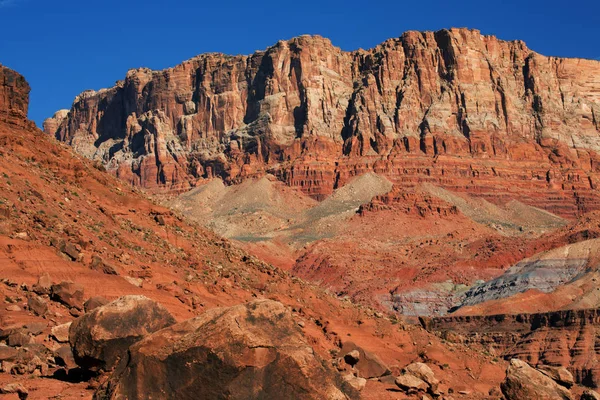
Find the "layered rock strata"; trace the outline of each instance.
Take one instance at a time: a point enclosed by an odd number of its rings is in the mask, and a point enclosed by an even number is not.
[[[528,204],[542,204],[546,209],[566,217],[600,207],[597,189],[600,167],[600,61],[546,57],[532,51],[521,41],[506,42],[467,28],[431,32],[408,32],[368,50],[344,52],[320,36],[301,36],[245,57],[206,53],[167,70],[138,69],[129,71],[125,79],[111,88],[79,94],[69,111],[59,113],[44,124],[48,133],[72,145],[80,154],[103,161],[117,176],[153,191],[184,191],[203,178],[218,176],[231,183],[269,171],[285,182],[320,200],[352,177],[368,171],[385,174],[398,184],[430,182],[452,190],[467,191],[499,202],[517,198]]]
[[[421,318],[422,324],[429,330],[437,333],[451,341],[457,341],[472,345],[484,345],[488,350],[506,358],[519,358],[533,365],[565,366],[574,376],[576,382],[591,387],[598,387],[600,383],[600,369],[597,360],[600,355],[597,344],[600,331],[600,309],[587,309],[585,310],[569,310],[532,314],[497,315],[483,316],[452,316],[433,318]]]

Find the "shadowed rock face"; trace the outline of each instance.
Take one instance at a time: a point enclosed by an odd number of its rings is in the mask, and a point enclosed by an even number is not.
[[[190,189],[200,178],[218,176],[231,183],[270,171],[287,183],[320,200],[354,176],[369,171],[385,174],[399,183],[429,182],[499,200],[517,197],[527,204],[539,204],[558,215],[569,216],[600,207],[597,193],[600,140],[600,63],[596,61],[546,57],[529,50],[522,41],[506,42],[465,28],[431,32],[409,32],[369,50],[344,52],[319,36],[300,36],[249,56],[201,55],[165,71],[133,70],[113,88],[79,94],[69,112],[59,112],[45,124],[47,132],[72,145],[79,153],[103,161],[109,170],[126,180],[154,191],[180,191]]]
[[[92,371],[111,370],[121,358],[125,356],[129,346],[151,333],[174,324],[175,320],[163,306],[144,296],[129,295],[107,304],[96,308],[73,322],[69,330],[69,339],[76,362],[81,366]]]
[[[0,65],[0,121],[15,123],[23,125],[27,117],[28,109],[30,88],[23,76],[12,70]]]
[[[341,377],[328,368],[307,343],[289,312],[281,303],[269,300],[263,300],[228,308],[213,309],[200,316],[157,332],[131,347],[128,358],[122,360],[109,380],[95,395],[95,399],[146,398],[181,399],[209,398],[248,399],[252,398],[271,399],[344,399],[358,397],[353,389],[342,383]]]

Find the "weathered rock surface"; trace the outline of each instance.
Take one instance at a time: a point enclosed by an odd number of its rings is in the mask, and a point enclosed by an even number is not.
[[[255,398],[274,399],[288,398],[301,399],[343,399],[356,397],[356,392],[335,373],[326,367],[307,343],[288,310],[280,303],[269,300],[259,300],[244,305],[210,310],[199,316],[154,333],[131,347],[127,358],[121,361],[108,382],[95,394],[95,399],[146,398],[179,399],[186,398],[218,398],[241,399]]]
[[[529,366],[526,362],[516,359],[512,359],[507,370],[507,375],[505,380],[501,385],[502,392],[507,400],[535,400],[539,399],[556,400],[572,400],[573,398],[570,392],[564,387],[559,385],[547,376]]]
[[[65,343],[69,342],[69,332],[71,324],[71,322],[63,324],[55,326],[51,330],[51,334],[54,339],[58,342],[61,343]]]
[[[426,382],[429,387],[429,391],[432,393],[437,393],[439,382],[434,373],[428,365],[420,362],[410,364],[404,368],[405,373],[410,374]]]
[[[542,365],[537,367],[538,370],[552,379],[559,384],[568,388],[572,387],[575,382],[572,374],[564,367],[559,367],[547,365]]]
[[[59,112],[45,124],[47,132],[72,145],[80,154],[102,161],[108,169],[121,178],[154,191],[183,191],[195,186],[199,179],[217,176],[231,183],[270,171],[281,180],[319,199],[357,175],[370,171],[387,175],[397,183],[430,182],[503,202],[515,197],[527,204],[539,204],[558,215],[571,216],[600,207],[600,198],[596,190],[600,171],[600,94],[600,61],[546,57],[529,50],[522,41],[504,42],[475,30],[453,29],[434,32],[407,32],[370,50],[344,52],[319,36],[300,36],[249,56],[201,55],[165,71],[132,70],[113,88],[80,93],[69,112]]]
[[[21,125],[25,125],[28,111],[30,87],[26,80],[18,73],[10,69],[0,65],[0,121]]]
[[[397,386],[408,394],[411,394],[419,392],[426,392],[428,388],[428,384],[421,379],[411,374],[403,374],[394,379]]]
[[[582,394],[580,398],[580,400],[600,400],[600,394],[592,390],[588,389],[586,389]]]
[[[589,387],[597,387],[600,383],[600,369],[594,361],[599,355],[596,345],[596,338],[600,333],[600,309],[588,309],[586,310],[569,310],[535,314],[494,315],[486,316],[452,316],[433,318],[422,318],[422,323],[429,330],[435,332],[452,341],[473,345],[484,344],[486,348],[506,358],[517,358],[539,367],[541,371],[567,388],[573,381]],[[568,371],[558,367],[566,367]]]
[[[92,371],[111,370],[126,353],[129,346],[146,336],[158,330],[172,325],[176,322],[169,312],[161,305],[143,296],[129,295],[97,308],[73,321],[69,330],[69,340],[76,362],[81,366]]]

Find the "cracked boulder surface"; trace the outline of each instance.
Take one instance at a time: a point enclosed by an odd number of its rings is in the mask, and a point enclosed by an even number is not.
[[[338,374],[325,364],[309,345],[288,310],[281,303],[270,300],[257,300],[244,305],[213,309],[197,317],[161,330],[147,337],[130,348],[128,357],[122,360],[107,383],[96,392],[95,399],[148,398],[181,399],[185,398],[274,399],[286,398],[303,399],[340,399],[357,398],[357,393],[347,384],[342,381]]]
[[[69,339],[75,360],[80,366],[93,371],[104,370],[111,370],[121,357],[126,353],[129,346],[151,333],[174,324],[176,321],[164,307],[147,297],[139,295],[129,295],[97,308],[72,322],[69,332]]]

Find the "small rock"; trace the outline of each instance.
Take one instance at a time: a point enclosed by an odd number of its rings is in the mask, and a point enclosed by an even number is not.
[[[45,300],[37,295],[33,294],[28,298],[28,306],[29,310],[33,312],[35,315],[39,316],[43,316],[47,313],[48,309],[48,305]]]
[[[54,339],[60,343],[65,343],[69,341],[69,329],[71,325],[71,322],[56,326],[51,329],[51,335]]]
[[[18,239],[25,240],[28,238],[28,234],[25,232],[17,232],[19,233],[15,233],[14,238]]]
[[[66,243],[63,250],[62,251],[70,258],[74,261],[78,260],[80,252],[79,251],[75,245],[71,243]]]
[[[25,328],[27,331],[35,336],[40,334],[48,327],[47,323],[43,322],[33,322],[26,325]]]
[[[101,296],[94,296],[87,300],[84,304],[84,309],[86,313],[91,311],[97,308],[109,303],[109,301],[105,298]]]
[[[16,359],[18,352],[15,348],[4,345],[0,346],[0,361],[13,361]]]
[[[7,306],[6,309],[8,311],[17,312],[22,310],[18,305],[14,304]]]
[[[297,323],[299,327],[303,328],[305,327],[305,323],[302,321],[300,321]]]
[[[115,267],[111,265],[104,262],[99,256],[95,255],[94,255],[90,264],[90,268],[94,270],[100,271],[106,274],[111,275],[118,275],[118,272]]]
[[[390,371],[384,363],[380,360],[378,356],[363,349],[350,342],[345,342],[341,350],[341,354],[348,354],[354,350],[359,351],[359,359],[354,366],[359,372],[359,376],[367,379],[378,378],[385,375],[389,375]]]
[[[83,303],[84,289],[81,285],[71,282],[67,282],[65,281],[51,286],[51,298],[69,307],[75,308],[79,310],[83,310]]]
[[[70,346],[64,346],[57,349],[54,353],[54,357],[57,365],[64,367],[68,369],[74,369],[78,367],[76,363]]]
[[[134,286],[142,288],[144,280],[140,278],[136,278],[128,276],[124,276],[123,278],[128,282]]]
[[[32,339],[31,338],[28,334],[21,330],[9,334],[8,339],[8,345],[12,347],[20,347],[30,343]]]
[[[17,394],[20,400],[22,400],[27,399],[28,395],[28,391],[22,384],[18,383],[11,383],[4,386],[0,389],[0,393],[5,394]]]
[[[430,387],[430,391],[432,394],[436,394],[438,389],[439,381],[431,369],[427,364],[419,362],[414,363],[410,364],[404,368],[405,371],[417,377],[427,383]]]
[[[45,273],[38,278],[38,282],[37,283],[33,285],[32,290],[39,295],[46,295],[50,294],[51,287],[53,283],[50,277],[47,273]]]
[[[4,373],[10,374],[13,369],[14,365],[15,366],[14,362],[10,361],[2,361],[0,366],[0,370]]]
[[[411,374],[404,374],[397,377],[395,381],[397,386],[408,394],[412,394],[419,391],[426,392],[429,387],[427,383]]]
[[[354,376],[351,372],[350,374],[345,375],[344,374],[343,379],[347,382],[354,388],[359,391],[362,391],[366,385],[367,381],[366,379]]]

